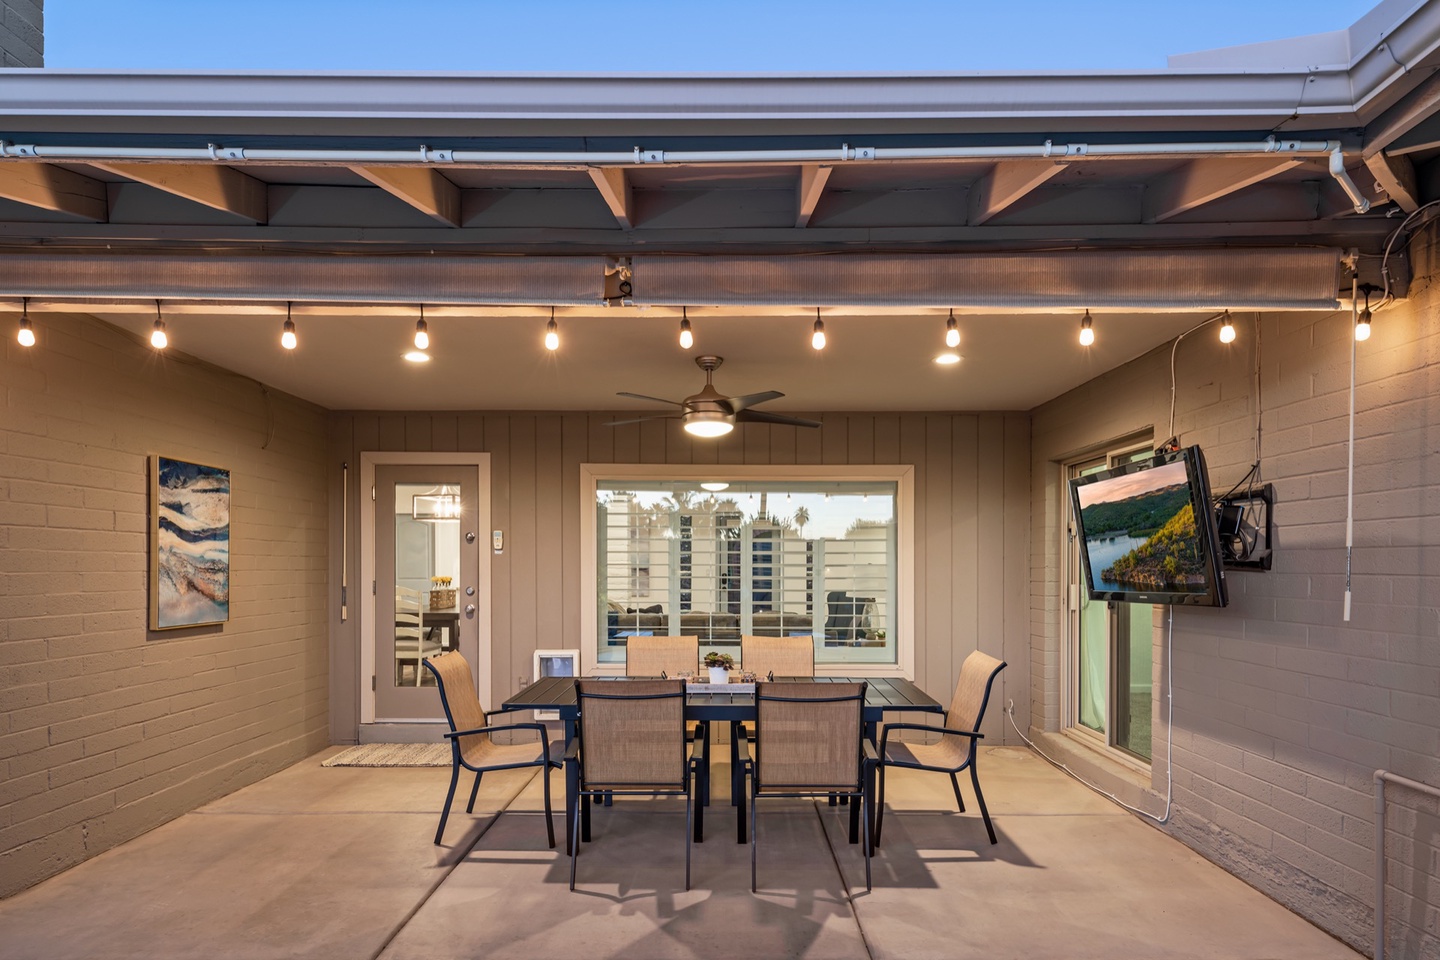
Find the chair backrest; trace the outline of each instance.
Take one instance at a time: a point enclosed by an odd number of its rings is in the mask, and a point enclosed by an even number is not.
[[[1008,664],[978,650],[968,655],[962,665],[956,689],[949,708],[946,725],[952,729],[977,732],[984,714],[995,677]]]
[[[446,718],[452,731],[476,729],[487,726],[484,711],[475,690],[470,665],[461,653],[453,651],[423,660],[424,664],[435,676]],[[478,734],[461,738],[461,750],[467,761],[475,761],[488,739],[488,734]]]
[[[687,776],[687,750],[684,716],[684,682],[680,680],[581,680],[577,682],[581,778],[586,784],[611,786],[619,789],[683,785]]]
[[[861,781],[862,712],[867,683],[761,682],[757,684],[756,757],[756,785],[761,790],[782,791],[789,790],[858,789]]]
[[[786,637],[764,637],[742,636],[742,650],[741,665],[743,670],[761,679],[769,677],[810,677],[814,675],[814,639],[810,636]]]
[[[423,595],[418,591],[398,585],[395,586],[394,614],[396,630],[396,636],[418,640],[423,631]]]
[[[681,674],[695,674],[698,669],[698,635],[684,636],[631,636],[626,639],[626,675],[632,677],[659,677],[663,674],[673,679]]]

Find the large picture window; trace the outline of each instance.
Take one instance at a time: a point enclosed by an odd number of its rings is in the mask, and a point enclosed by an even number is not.
[[[808,636],[814,640],[816,667],[898,669],[906,662],[908,607],[902,613],[901,548],[911,541],[902,528],[902,511],[908,468],[865,468],[892,476],[785,477],[749,475],[758,469],[714,468],[702,474],[691,468],[616,468],[621,477],[596,464],[586,486],[593,526],[595,615],[589,638],[596,665],[603,671],[623,669],[628,638],[635,635],[697,635],[702,648],[739,656],[741,636]]]

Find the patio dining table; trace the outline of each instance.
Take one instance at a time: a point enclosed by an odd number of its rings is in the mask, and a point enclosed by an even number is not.
[[[776,677],[777,681],[836,683],[866,682],[867,686],[862,715],[865,739],[874,742],[878,725],[886,712],[915,711],[943,714],[945,707],[908,679],[888,677],[836,677]],[[733,727],[730,741],[732,801],[737,806],[737,843],[747,841],[745,808],[734,727],[745,722],[754,722],[757,710],[755,693],[748,691],[732,693],[712,692],[687,692],[684,715],[687,721],[728,722]],[[550,677],[541,679],[516,693],[502,704],[503,711],[555,710],[563,723],[567,748],[575,735],[579,712],[574,677]],[[566,835],[569,839],[574,806],[574,786],[567,771]],[[615,677],[618,683],[628,678]]]

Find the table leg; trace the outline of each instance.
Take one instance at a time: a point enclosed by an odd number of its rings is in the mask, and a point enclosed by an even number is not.
[[[578,761],[570,759],[565,762],[565,832],[567,843],[566,854],[572,853],[574,833],[573,826],[576,813],[576,798],[579,787],[579,778]],[[576,734],[574,719],[565,719],[564,724],[566,754]]]

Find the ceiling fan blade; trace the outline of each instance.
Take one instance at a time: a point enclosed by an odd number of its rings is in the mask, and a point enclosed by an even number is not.
[[[654,415],[622,420],[608,421],[605,425],[613,427],[617,426],[634,424],[658,420],[669,420],[680,419],[679,415]]]
[[[729,398],[727,402],[732,411],[736,413],[764,402],[784,397],[783,393],[776,391],[766,391],[758,393]]]
[[[683,406],[683,402],[659,398],[650,396],[627,392],[618,392],[617,396],[634,399],[650,401],[678,406]]]
[[[789,425],[800,427],[817,428],[821,426],[821,422],[759,411],[747,410],[736,413],[736,421],[741,422],[756,422]]]

